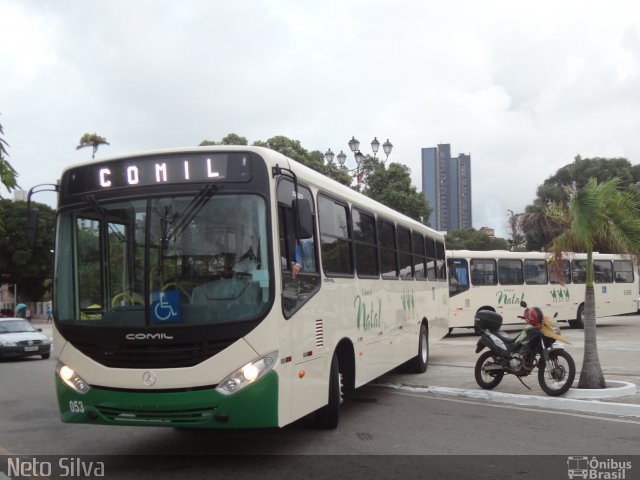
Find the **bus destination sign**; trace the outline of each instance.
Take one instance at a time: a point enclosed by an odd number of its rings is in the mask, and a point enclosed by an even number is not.
[[[170,155],[126,158],[78,167],[67,171],[62,180],[66,193],[71,195],[88,192],[103,191],[117,188],[182,183],[219,181],[244,182],[250,180],[250,153],[235,152],[229,153],[208,153],[202,154]]]

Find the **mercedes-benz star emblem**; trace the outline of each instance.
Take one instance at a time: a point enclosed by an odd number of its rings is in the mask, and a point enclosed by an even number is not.
[[[145,371],[142,377],[143,383],[148,386],[151,386],[155,384],[157,378],[155,373],[151,371]]]

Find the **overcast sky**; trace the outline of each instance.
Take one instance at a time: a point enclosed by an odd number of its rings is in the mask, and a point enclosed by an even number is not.
[[[99,148],[98,157],[160,148],[198,145],[204,139],[219,140],[232,131],[252,141],[283,135],[297,140],[307,149],[350,153],[346,142],[354,135],[368,152],[372,137],[393,142],[391,160],[409,165],[417,190],[421,190],[420,148],[450,142],[452,154],[471,153],[474,227],[490,226],[505,234],[507,210],[521,211],[534,199],[537,186],[580,153],[584,157],[626,157],[635,165],[640,159],[640,3],[613,1],[476,1],[276,0],[262,1],[0,0],[0,119],[20,186],[27,189],[38,183],[56,182],[64,166],[91,158],[91,149],[74,149],[83,133],[93,131],[107,138],[111,145]],[[55,196],[36,199],[54,206]]]

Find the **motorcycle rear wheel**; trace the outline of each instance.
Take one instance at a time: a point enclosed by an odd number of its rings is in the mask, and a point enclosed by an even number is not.
[[[500,365],[491,351],[485,351],[478,359],[476,363],[474,372],[476,381],[479,386],[484,389],[493,389],[502,381],[504,374],[504,370],[485,370],[485,367],[489,366]]]
[[[563,350],[557,350],[550,353],[548,363],[541,358],[538,365],[538,378],[540,386],[547,395],[554,396],[559,396],[565,394],[571,387],[575,379],[576,369],[574,361],[570,354]]]

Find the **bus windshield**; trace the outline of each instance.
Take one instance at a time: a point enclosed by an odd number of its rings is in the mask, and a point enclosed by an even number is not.
[[[270,283],[267,238],[266,202],[261,196],[250,194],[220,194],[210,184],[195,194],[123,201],[101,202],[88,195],[86,206],[62,211],[58,218],[58,235],[55,291],[58,322],[62,324],[87,325],[114,327],[212,324],[254,320],[265,314],[269,304]]]

